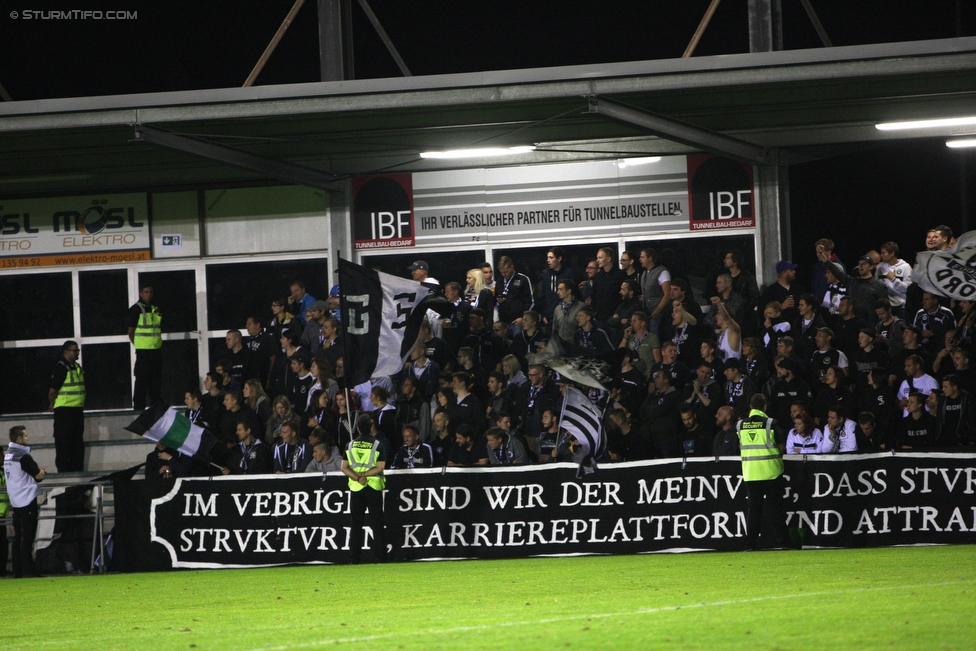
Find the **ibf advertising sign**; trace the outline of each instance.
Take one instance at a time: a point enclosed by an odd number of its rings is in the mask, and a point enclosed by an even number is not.
[[[10,268],[127,262],[150,259],[151,239],[147,195],[143,193],[11,200],[0,203],[0,268]]]
[[[690,230],[694,231],[717,230],[755,227],[755,197],[752,166],[723,157],[704,155],[687,156]]]
[[[356,250],[366,250],[392,248],[411,247],[415,244],[412,174],[394,174],[378,176],[357,177],[352,180],[352,203],[354,246]]]

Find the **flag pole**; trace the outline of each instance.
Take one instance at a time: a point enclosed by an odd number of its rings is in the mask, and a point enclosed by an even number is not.
[[[344,387],[343,387],[347,408],[347,412],[346,416],[352,438],[355,438],[354,426],[352,422],[352,406],[350,400],[348,367],[346,365],[346,354],[347,341],[346,331],[348,315],[345,296],[342,285],[342,265],[341,250],[337,249],[336,253],[338,261],[338,273],[337,284],[339,288],[340,310],[340,325],[342,337],[342,356],[344,372]]]

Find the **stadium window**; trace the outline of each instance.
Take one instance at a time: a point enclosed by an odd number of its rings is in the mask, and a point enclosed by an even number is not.
[[[127,335],[125,318],[128,306],[128,274],[126,270],[79,271],[79,293],[81,332],[81,337]]]
[[[221,337],[219,338],[208,338],[208,353],[209,367],[208,372],[215,369],[216,365],[227,356],[228,352],[226,345],[226,337]]]
[[[0,375],[0,414],[22,413],[45,412],[48,406],[48,386],[52,370],[61,353],[61,345],[30,348],[10,348],[0,349],[0,367],[3,371]],[[83,366],[87,360],[81,359]]]
[[[207,289],[208,328],[212,331],[239,329],[243,331],[248,315],[256,314],[272,319],[271,304],[274,299],[288,296],[290,283],[298,279],[305,284],[307,293],[318,299],[324,299],[329,295],[328,274],[328,261],[324,256],[315,259],[211,264],[206,265]]]
[[[131,408],[131,393],[130,374],[128,370],[131,366],[130,356],[132,347],[130,343],[83,344],[81,362],[85,372],[86,394],[85,410],[98,410]]]
[[[153,287],[154,295],[153,301],[159,308],[162,315],[162,333],[192,332],[198,330],[197,319],[195,274],[192,270],[178,270],[175,271],[139,272],[139,284],[148,283]]]
[[[198,341],[195,337],[191,339],[163,340],[163,350],[164,357],[161,395],[162,399],[178,406],[183,404],[185,392],[190,388],[195,387],[202,390],[200,383],[200,376],[198,356]]]
[[[0,340],[5,341],[70,338],[74,336],[73,323],[73,292],[70,272],[58,273],[0,275],[0,295],[3,299],[0,303]]]

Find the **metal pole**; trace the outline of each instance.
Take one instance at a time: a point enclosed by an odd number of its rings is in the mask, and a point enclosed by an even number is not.
[[[367,0],[358,0],[361,7],[366,14],[371,23],[404,76],[412,76],[404,61],[400,56],[396,48],[368,4]]]
[[[712,0],[692,38],[681,57],[686,58],[691,56],[696,48],[700,39],[708,25],[721,0]]]
[[[98,513],[98,524],[99,538],[100,554],[102,561],[99,569],[99,573],[105,573],[107,561],[106,553],[104,529],[104,486],[99,486]]]
[[[824,46],[825,47],[832,47],[832,44],[810,1],[811,0],[800,0],[805,10]]]
[[[243,87],[250,87],[262,70],[267,61],[284,35],[298,11],[304,3],[304,0],[296,0],[293,6],[278,29],[276,33],[255,65],[250,74],[244,83]]]

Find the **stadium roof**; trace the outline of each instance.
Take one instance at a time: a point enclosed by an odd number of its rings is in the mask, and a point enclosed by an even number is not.
[[[878,132],[876,122],[971,114],[976,103],[976,37],[927,41],[552,68],[116,96],[0,103],[0,197],[79,192],[162,189],[263,182],[275,179],[301,182],[301,168],[311,168],[311,177],[330,179],[381,171],[408,171],[687,153],[740,142],[749,152],[775,152],[775,161],[796,162],[827,156],[885,139],[928,136],[932,133]],[[536,151],[499,162],[474,159],[463,161],[421,160],[419,151],[488,145],[536,145]],[[620,120],[620,110],[629,115],[650,116],[663,130],[629,118]],[[165,147],[135,141],[136,125],[144,125],[143,139],[166,143]]]

